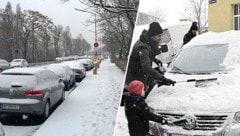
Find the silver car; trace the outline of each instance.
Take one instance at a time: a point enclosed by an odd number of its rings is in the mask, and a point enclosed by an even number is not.
[[[0,60],[0,72],[1,72],[6,69],[10,68],[10,66],[8,62],[8,61],[1,59]]]
[[[163,116],[168,119],[179,118],[184,118],[188,121],[182,124],[170,125],[160,125],[156,123],[152,123],[152,130],[155,135],[164,135],[205,136],[211,136],[215,135],[220,136],[240,136],[240,84],[240,40],[239,42],[240,32],[236,31],[226,31],[228,32],[216,33],[210,32],[202,34],[193,39],[183,47],[173,60],[165,74],[168,77],[177,81],[176,86],[168,86],[154,87],[146,99],[147,104],[152,108],[154,112]]]
[[[28,60],[22,59],[14,59],[10,62],[10,66],[11,68],[18,67],[28,67],[29,65],[27,61]]]
[[[53,106],[59,102],[64,100],[65,98],[64,85],[52,71],[41,68],[16,68],[14,69],[10,69],[3,71],[0,75],[0,114],[16,114],[25,116],[31,115],[35,115],[39,116],[42,121],[46,120],[48,118],[50,110]]]

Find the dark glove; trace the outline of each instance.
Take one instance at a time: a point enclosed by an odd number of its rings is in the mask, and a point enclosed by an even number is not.
[[[160,70],[160,68],[159,67],[155,67],[154,70],[155,70],[161,74],[164,74],[164,72]]]
[[[162,62],[159,60],[155,58],[154,61],[156,64],[162,66]]]
[[[160,83],[161,81],[163,85],[165,85],[170,86],[170,85],[174,86],[176,82],[177,81],[174,81],[170,79],[164,77],[164,76],[160,79]]]

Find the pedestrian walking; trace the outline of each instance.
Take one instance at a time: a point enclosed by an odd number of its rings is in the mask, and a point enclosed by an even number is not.
[[[197,34],[198,29],[197,22],[194,21],[192,24],[192,26],[191,26],[189,31],[184,35],[183,41],[183,45],[184,45],[190,41],[191,41],[191,39],[195,37]]]
[[[164,77],[163,73],[160,73],[151,66],[153,62],[157,63],[161,63],[161,61],[156,59],[155,56],[161,53],[160,47],[159,49],[159,44],[161,40],[162,32],[163,32],[161,27],[159,23],[157,22],[152,22],[149,27],[149,30],[143,30],[142,34],[141,34],[139,39],[134,45],[131,53],[127,70],[126,80],[125,81],[126,85],[128,85],[131,81],[136,80],[138,80],[144,83],[146,94],[147,95],[151,90],[149,86],[150,82],[154,80],[156,81],[160,81],[163,85],[174,85],[176,82],[170,79]]]
[[[145,136],[149,135],[149,131],[150,127],[149,124],[149,120],[156,122],[157,122],[163,125],[166,124],[174,124],[169,121],[169,122],[161,116],[155,114],[151,112],[148,106],[145,101],[144,94],[145,93],[144,89],[144,85],[141,81],[135,80],[134,80],[130,82],[128,86],[129,95],[128,96],[127,95],[124,103],[125,109],[125,114],[127,118],[128,122],[128,127],[130,136]]]

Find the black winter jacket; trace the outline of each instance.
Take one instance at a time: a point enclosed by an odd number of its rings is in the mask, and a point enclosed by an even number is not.
[[[167,123],[162,117],[152,113],[149,109],[148,105],[145,102],[144,98],[140,96],[138,96],[128,95],[125,100],[124,107],[125,105],[125,113],[128,121],[128,125],[129,131],[130,136],[146,136],[148,133],[150,128],[149,127],[149,120],[160,123],[166,122],[163,124]]]
[[[184,34],[183,45],[184,45],[190,41],[190,40],[196,36],[197,35],[194,35],[191,31],[190,29],[187,34],[186,32],[185,36]]]
[[[127,72],[126,79],[125,83],[128,85],[132,80],[138,80],[143,82],[145,86],[146,89],[147,87],[147,83],[149,79],[150,78],[154,80],[159,80],[164,76],[158,72],[153,68],[152,69],[152,64],[155,59],[155,56],[159,54],[160,54],[160,50],[158,46],[159,44],[156,42],[150,39],[147,35],[148,31],[144,30],[141,35],[139,40],[137,41],[133,47],[130,57]]]

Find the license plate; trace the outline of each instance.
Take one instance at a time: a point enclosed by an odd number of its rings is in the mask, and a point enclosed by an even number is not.
[[[2,104],[2,109],[7,109],[14,110],[18,110],[19,109],[19,105],[7,104]]]

